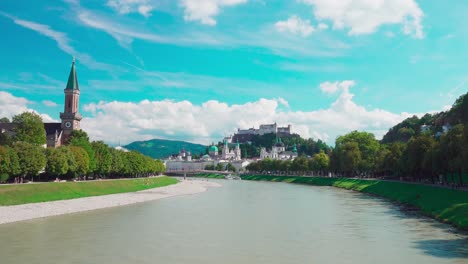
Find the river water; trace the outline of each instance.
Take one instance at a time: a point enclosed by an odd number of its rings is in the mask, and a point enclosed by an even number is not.
[[[357,263],[362,264],[373,263],[419,263],[423,264],[468,263],[468,236],[449,227],[424,217],[403,212],[396,206],[384,200],[359,193],[330,187],[319,187],[279,183],[236,181],[219,181],[224,187],[211,189],[207,192],[190,196],[176,197],[127,206],[53,217],[9,224],[0,225],[0,263],[113,263],[195,263],[200,264],[285,263]]]

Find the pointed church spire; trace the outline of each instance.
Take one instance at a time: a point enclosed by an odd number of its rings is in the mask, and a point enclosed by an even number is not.
[[[75,58],[73,58],[72,65],[69,76],[66,88],[64,89],[69,90],[79,90],[78,82],[77,77],[75,66]]]

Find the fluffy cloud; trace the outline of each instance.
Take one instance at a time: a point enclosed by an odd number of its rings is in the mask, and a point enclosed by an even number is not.
[[[55,122],[55,120],[46,114],[41,114],[34,110],[29,108],[28,105],[33,103],[22,97],[17,97],[9,93],[4,91],[0,91],[0,117],[6,117],[11,119],[13,116],[27,111],[31,112],[35,112],[39,114],[42,118],[44,122]]]
[[[151,11],[155,8],[150,4],[148,0],[108,0],[107,5],[116,11],[121,14],[126,14],[134,12],[138,12],[139,13],[145,17],[149,17],[151,15]]]
[[[331,20],[333,23],[333,28],[337,29],[350,28],[349,34],[354,35],[373,33],[382,25],[387,24],[401,24],[404,34],[411,35],[418,39],[424,37],[422,22],[424,14],[415,0],[381,0],[377,1],[361,0],[299,0],[302,2],[312,6],[315,17],[319,20]]]
[[[326,93],[339,93],[338,97],[328,108],[305,112],[281,108],[281,105],[288,105],[284,99],[260,99],[254,102],[230,105],[217,101],[208,101],[197,106],[188,101],[152,101],[146,100],[139,102],[102,102],[89,104],[84,107],[87,117],[82,122],[82,126],[90,135],[94,139],[104,140],[110,143],[126,143],[136,140],[155,138],[181,139],[208,144],[234,132],[239,128],[257,127],[261,124],[276,122],[280,125],[292,124],[294,132],[298,133],[304,137],[320,138],[332,144],[337,136],[355,130],[363,130],[375,133],[377,137],[381,137],[389,128],[411,115],[407,113],[396,114],[380,109],[368,109],[355,103],[350,88],[355,85],[354,81],[325,82],[319,87]]]
[[[212,26],[217,24],[217,22],[214,17],[219,14],[221,8],[227,6],[232,6],[245,3],[249,0],[180,0],[180,4],[184,9],[184,19],[187,21],[198,21],[203,24]]]
[[[299,17],[295,15],[292,16],[288,18],[290,19],[283,21],[279,21],[275,23],[275,28],[280,32],[288,32],[294,34],[300,35],[304,37],[308,36],[315,30],[313,26],[310,24],[310,20],[303,20]]]
[[[355,81],[351,80],[345,80],[347,81],[337,82],[339,81],[333,82],[325,82],[320,84],[320,88],[323,93],[329,94],[333,94],[340,90],[345,91],[349,91],[349,87],[350,88],[355,85]]]

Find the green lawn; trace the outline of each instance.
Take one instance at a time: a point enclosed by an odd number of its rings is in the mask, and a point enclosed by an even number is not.
[[[305,177],[291,176],[274,176],[252,175],[244,175],[240,177],[245,180],[271,181],[280,182],[284,182],[322,186],[331,186],[348,189],[371,194],[386,198],[395,202],[406,204],[416,207],[424,214],[435,218],[440,221],[452,224],[461,229],[468,230],[468,192],[431,186],[399,182],[395,182],[372,180],[365,180],[342,178]]]
[[[178,180],[168,177],[158,177],[156,178],[149,178],[129,179],[96,181],[76,182],[54,183],[23,184],[11,185],[0,185],[0,205],[14,205],[50,201],[71,199],[85,197],[119,193],[132,192],[175,184]]]
[[[225,177],[226,175],[211,173],[199,173],[201,174],[197,174],[196,177],[209,178],[221,179],[225,179]]]

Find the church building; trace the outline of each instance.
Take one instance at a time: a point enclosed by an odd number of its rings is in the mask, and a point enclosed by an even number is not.
[[[67,84],[64,90],[65,97],[64,104],[64,112],[60,113],[61,123],[44,123],[44,131],[46,135],[46,147],[57,147],[66,143],[72,131],[80,129],[80,122],[82,118],[78,111],[79,109],[79,98],[80,94],[75,65],[75,60],[73,60]],[[0,123],[0,133],[9,133],[12,137],[14,134],[15,123]]]

